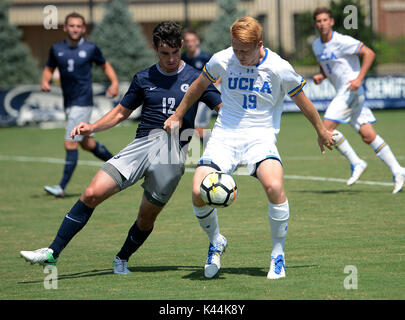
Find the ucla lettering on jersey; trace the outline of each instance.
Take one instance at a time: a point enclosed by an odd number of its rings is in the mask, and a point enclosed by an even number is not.
[[[323,52],[317,55],[317,60],[320,61],[325,61],[337,59],[337,58],[333,51],[329,53],[327,51],[323,51]]]
[[[360,63],[358,55],[364,45],[363,43],[349,36],[340,34],[339,32],[332,32],[332,37],[330,41],[323,43],[320,38],[317,38],[312,45],[313,51],[319,64],[335,88],[337,92],[347,90],[348,82],[356,78],[360,71]]]
[[[222,78],[222,83],[226,90],[221,90],[222,102],[223,103],[218,116],[216,126],[227,128],[248,128],[254,126],[260,126],[266,128],[273,128],[277,134],[280,126],[281,114],[283,110],[283,101],[286,94],[293,97],[299,93],[306,83],[302,76],[298,75],[287,61],[283,59],[275,53],[264,47],[265,55],[260,63],[255,66],[242,66],[234,54],[231,47],[215,54],[203,68],[203,73],[211,82],[215,82],[217,79]]]
[[[229,77],[228,80],[228,88],[231,90],[235,90],[235,89],[248,91],[255,92],[267,93],[271,94],[271,85],[268,81],[264,81],[260,86],[255,85],[257,79],[255,78],[247,78]]]

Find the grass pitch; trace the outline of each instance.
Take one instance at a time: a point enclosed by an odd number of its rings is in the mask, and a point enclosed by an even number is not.
[[[153,232],[146,242],[130,259],[131,275],[113,275],[112,261],[122,244],[130,227],[136,218],[142,192],[140,183],[116,195],[99,206],[86,226],[71,242],[61,255],[57,267],[57,289],[45,289],[44,282],[49,275],[39,266],[31,266],[19,257],[19,250],[32,250],[47,246],[51,243],[64,216],[76,201],[101,165],[91,154],[79,150],[79,159],[87,162],[79,164],[67,189],[67,197],[57,200],[43,192],[43,185],[58,183],[64,166],[54,159],[64,160],[63,129],[41,130],[37,128],[0,128],[0,243],[1,257],[0,300],[28,299],[51,300],[71,299],[80,300],[110,299],[179,300],[224,299],[228,300],[313,299],[405,299],[405,191],[392,196],[391,173],[372,151],[348,125],[339,126],[358,153],[370,165],[358,184],[348,188],[344,182],[350,175],[349,165],[335,149],[322,156],[317,145],[315,132],[302,114],[284,114],[278,145],[284,163],[285,187],[290,204],[290,219],[286,247],[287,278],[274,281],[267,280],[271,242],[267,213],[267,203],[264,192],[257,179],[242,175],[235,176],[239,191],[237,201],[228,208],[219,211],[220,231],[227,237],[229,246],[221,261],[222,267],[218,278],[211,280],[204,279],[203,268],[208,248],[208,242],[192,211],[190,190],[193,172],[186,172],[171,200],[159,216]],[[376,130],[388,143],[401,164],[405,166],[405,143],[403,126],[405,110],[375,112],[378,121],[375,125]],[[135,137],[136,123],[97,134],[96,139],[101,141],[115,154]]]

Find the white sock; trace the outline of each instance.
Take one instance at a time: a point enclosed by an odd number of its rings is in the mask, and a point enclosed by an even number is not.
[[[285,203],[279,204],[274,204],[269,202],[268,209],[268,215],[271,232],[273,249],[271,255],[276,258],[280,254],[284,255],[284,246],[287,233],[288,222],[289,218],[289,205],[287,199]]]
[[[388,144],[378,135],[377,135],[374,141],[370,143],[370,145],[376,153],[376,156],[381,160],[389,167],[393,174],[394,175],[401,173],[402,169],[401,165],[398,162],[391,150]]]
[[[361,159],[359,158],[354,150],[346,138],[340,131],[334,129],[334,133],[338,133],[339,134],[333,137],[335,141],[334,145],[343,156],[349,161],[351,165],[355,165],[361,162]]]
[[[207,205],[202,207],[195,207],[193,204],[193,209],[194,213],[198,220],[202,229],[205,231],[209,238],[211,244],[215,245],[220,235],[219,232],[219,226],[218,222],[217,209],[211,207]]]

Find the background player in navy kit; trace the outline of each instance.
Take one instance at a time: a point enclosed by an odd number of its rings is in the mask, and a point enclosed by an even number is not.
[[[129,231],[124,244],[114,261],[114,273],[130,273],[127,267],[129,257],[139,248],[152,231],[157,216],[169,200],[184,172],[184,165],[187,152],[187,145],[193,134],[193,129],[184,139],[176,140],[162,128],[165,120],[174,113],[190,84],[199,76],[200,72],[182,61],[179,54],[182,46],[181,28],[177,23],[168,21],[158,24],[153,31],[153,43],[159,59],[158,63],[135,75],[127,92],[119,104],[102,118],[93,124],[81,123],[74,128],[71,133],[72,138],[78,134],[86,135],[111,128],[128,117],[134,109],[142,105],[141,121],[138,127],[134,141],[103,165],[79,199],[65,217],[53,242],[49,247],[31,251],[21,251],[21,256],[32,263],[56,263],[57,258],[62,250],[87,222],[96,206],[114,194],[136,183],[139,179],[144,178],[144,191],[137,219]],[[219,91],[211,84],[199,99],[209,106],[218,110],[221,100]],[[198,100],[185,116],[180,132],[180,137],[194,127],[194,122]]]
[[[93,137],[89,136],[76,136],[73,140],[70,136],[71,130],[81,121],[87,122],[90,120],[93,103],[91,72],[93,62],[104,70],[104,72],[111,82],[106,94],[108,96],[117,96],[119,84],[114,70],[110,64],[106,61],[98,47],[92,43],[86,41],[83,37],[86,31],[86,26],[84,18],[80,14],[72,13],[66,16],[65,21],[64,30],[67,35],[67,39],[61,42],[56,43],[50,48],[49,58],[43,71],[42,78],[41,89],[46,92],[50,91],[50,83],[54,71],[56,67],[59,69],[63,94],[65,111],[67,120],[64,144],[66,152],[66,159],[62,178],[59,184],[54,186],[45,186],[45,190],[49,193],[60,198],[64,196],[64,191],[73,173],[78,161],[78,145],[80,144],[84,150],[92,152],[95,156],[104,161],[108,160],[112,155],[103,144],[95,141]]]
[[[194,30],[190,29],[185,29],[183,32],[183,37],[186,50],[181,56],[182,60],[201,71],[204,66],[210,59],[211,55],[205,52],[200,49],[200,40],[197,34]],[[209,127],[210,121],[214,111],[207,107],[204,103],[199,103],[198,109],[195,121],[195,128],[196,132],[200,138],[204,148],[210,136],[210,131],[206,130]]]

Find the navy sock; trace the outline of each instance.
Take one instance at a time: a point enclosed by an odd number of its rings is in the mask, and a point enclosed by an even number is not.
[[[142,231],[138,228],[136,220],[135,222],[128,232],[128,235],[123,246],[120,251],[117,255],[120,259],[128,261],[129,257],[141,246],[148,237],[152,231],[153,227],[148,231]]]
[[[96,157],[104,161],[106,161],[110,159],[113,156],[108,150],[102,143],[96,142],[96,145],[94,149],[90,151],[96,156]]]
[[[62,222],[55,238],[52,243],[49,247],[54,251],[53,255],[56,259],[62,251],[70,241],[85,225],[94,211],[94,208],[91,208],[86,205],[79,199],[67,214]]]
[[[72,176],[78,161],[78,150],[76,149],[74,150],[66,150],[66,155],[64,168],[63,175],[61,180],[60,185],[62,189],[65,189],[71,177]]]

